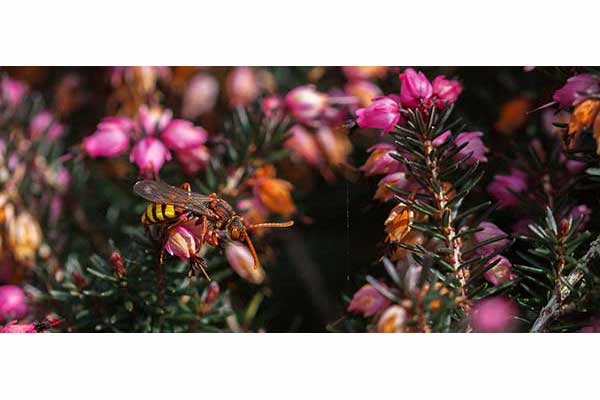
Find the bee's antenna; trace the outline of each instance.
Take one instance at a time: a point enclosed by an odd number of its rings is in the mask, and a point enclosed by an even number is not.
[[[294,225],[294,221],[288,221],[286,222],[276,223],[270,222],[272,223],[264,223],[249,225],[246,229],[252,230],[258,228],[285,228],[290,227]]]
[[[253,257],[254,261],[254,269],[257,269],[259,265],[259,260],[255,250],[252,242],[249,235],[246,232],[245,237],[245,239],[251,253]]]

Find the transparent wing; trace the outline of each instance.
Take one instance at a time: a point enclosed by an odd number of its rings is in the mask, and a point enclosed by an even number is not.
[[[148,180],[137,181],[133,188],[134,192],[141,197],[153,203],[160,203],[171,204],[189,211],[202,214],[212,214],[207,206],[213,199],[207,196],[202,195],[184,190],[180,188],[172,186],[160,181]]]

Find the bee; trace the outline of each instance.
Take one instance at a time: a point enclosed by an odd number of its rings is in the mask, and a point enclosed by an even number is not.
[[[260,228],[284,228],[292,226],[294,222],[247,224],[243,217],[239,216],[228,202],[220,198],[214,193],[207,196],[192,192],[189,183],[185,183],[180,187],[175,187],[160,181],[150,180],[143,180],[135,183],[133,189],[136,194],[150,202],[141,218],[141,222],[146,226],[159,225],[166,228],[164,238],[168,239],[170,231],[180,224],[191,221],[200,226],[202,233],[199,239],[215,247],[219,247],[221,239],[242,242],[246,243],[254,259],[254,268],[258,268],[259,260],[248,232]],[[192,271],[198,266],[209,280],[205,270],[206,264],[204,260],[198,257],[190,259]]]

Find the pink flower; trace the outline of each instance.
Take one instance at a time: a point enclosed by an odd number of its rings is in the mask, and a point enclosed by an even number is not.
[[[470,315],[471,324],[476,332],[508,332],[514,330],[515,321],[514,317],[519,313],[516,305],[511,299],[500,297],[495,297],[478,301]]]
[[[253,256],[248,248],[241,243],[230,241],[225,246],[225,256],[233,270],[243,279],[255,284],[259,284],[263,282],[265,278],[264,270],[258,265],[255,269]]]
[[[413,68],[409,68],[399,75],[401,83],[400,103],[405,107],[414,108],[428,101],[432,97],[433,91],[432,85],[422,72],[416,72]]]
[[[226,88],[229,101],[233,107],[244,107],[254,100],[259,95],[259,87],[254,70],[250,67],[235,67],[232,72],[229,73],[226,83]]]
[[[490,222],[481,222],[478,227],[484,230],[474,233],[474,239],[476,243],[480,243],[490,239],[499,236],[507,234],[499,228],[494,224]],[[488,255],[500,249],[506,245],[510,241],[507,239],[501,239],[501,240],[485,245],[481,247],[476,250],[478,254],[483,255]]]
[[[398,103],[393,99],[388,96],[375,99],[367,108],[361,108],[356,111],[358,126],[365,128],[383,129],[383,133],[388,133],[393,129],[395,125],[399,123],[401,119],[401,115],[399,111]]]
[[[62,136],[64,132],[64,128],[61,124],[56,121],[50,112],[47,111],[43,111],[39,113],[32,119],[30,129],[30,136],[33,141],[36,141],[42,138],[43,135],[46,134],[50,142],[55,140]]]
[[[38,331],[35,324],[17,324],[16,319],[7,323],[4,327],[0,329],[0,333],[38,333]]]
[[[172,117],[172,112],[169,110],[164,110],[159,107],[155,107],[149,108],[145,105],[141,105],[138,111],[138,120],[141,127],[147,135],[153,135],[162,131],[170,122]]]
[[[579,228],[582,229],[589,222],[591,214],[591,210],[587,205],[583,204],[582,204],[572,208],[570,212],[570,218],[571,216],[573,222],[577,221],[580,217],[582,220],[581,224]]]
[[[390,300],[381,294],[376,288],[369,284],[364,284],[354,295],[351,302],[348,307],[348,311],[361,314],[365,317],[369,317],[378,313],[384,310],[391,304]]]
[[[379,87],[370,81],[364,80],[350,82],[344,86],[345,92],[356,98],[360,106],[364,107],[368,107],[372,102],[373,98],[381,97],[383,93]]]
[[[579,74],[568,79],[566,84],[555,92],[553,96],[553,100],[559,103],[559,107],[564,109],[576,104],[579,101],[584,98],[586,94],[591,94],[600,91],[599,81],[596,77],[590,74]]]
[[[181,224],[171,231],[169,236],[165,244],[165,250],[171,255],[176,256],[185,261],[189,260],[192,256],[193,258],[199,250],[199,240],[204,239],[199,236],[201,235],[200,228],[193,223],[189,223],[187,224]]]
[[[207,112],[211,111],[214,107],[218,98],[219,88],[218,80],[211,75],[206,73],[199,73],[192,78],[188,84],[183,95],[182,114],[184,118],[194,119]]]
[[[373,198],[380,201],[385,202],[393,198],[395,194],[387,187],[388,185],[394,187],[401,189],[406,189],[409,187],[410,183],[407,178],[406,173],[402,172],[397,172],[386,176],[379,181],[377,189],[375,194]]]
[[[283,99],[278,96],[272,95],[267,96],[262,100],[261,107],[264,114],[267,118],[271,118],[280,119],[283,115],[285,105]]]
[[[288,132],[292,136],[284,142],[284,147],[292,150],[293,154],[302,160],[312,165],[318,165],[322,160],[322,156],[317,141],[314,136],[301,125],[294,125]]]
[[[517,277],[512,273],[512,265],[508,259],[503,256],[499,255],[492,258],[487,265],[497,262],[497,264],[493,267],[484,273],[484,278],[495,286],[501,285]]]
[[[25,94],[29,91],[27,85],[17,80],[12,79],[8,77],[3,77],[0,83],[0,101],[7,104],[11,109],[17,108]]]
[[[359,169],[364,172],[366,176],[377,175],[383,175],[392,174],[403,170],[401,162],[391,157],[392,154],[397,154],[395,146],[390,143],[378,143],[368,149],[371,154],[363,166]]]
[[[510,175],[495,175],[493,181],[488,185],[487,190],[500,204],[500,208],[504,208],[518,205],[519,201],[517,197],[513,192],[518,193],[525,191],[527,187],[527,175],[518,169],[512,168]]]
[[[171,159],[171,154],[163,143],[158,139],[152,136],[148,136],[140,140],[133,148],[130,154],[130,161],[136,163],[142,172],[153,172],[155,175],[161,169],[165,162]]]
[[[10,317],[15,318],[21,318],[27,314],[28,308],[26,296],[24,292],[20,287],[13,285],[0,286],[0,320],[5,319]]]
[[[437,108],[442,108],[446,105],[454,104],[462,91],[462,86],[458,81],[452,80],[448,80],[442,75],[435,77],[432,83],[433,93],[434,98],[435,96],[435,104]]]
[[[129,147],[129,138],[131,126],[131,121],[125,118],[116,117],[104,118],[95,133],[83,139],[83,149],[91,158],[102,157],[115,157],[121,155],[126,152]]]
[[[466,144],[456,155],[454,158],[457,161],[462,159],[470,153],[472,153],[470,157],[464,161],[465,165],[471,165],[477,161],[483,162],[487,162],[487,159],[485,155],[489,150],[483,143],[480,138],[483,136],[483,132],[465,132],[458,134],[454,140],[455,145],[459,147]],[[446,131],[433,140],[433,146],[439,146],[446,142],[451,133],[450,131]]]
[[[342,70],[349,81],[356,80],[362,80],[383,77],[386,73],[389,67],[383,66],[341,66]]]
[[[192,175],[200,171],[205,169],[210,159],[210,154],[208,149],[205,145],[201,145],[196,147],[190,148],[176,152],[175,156],[185,174]]]
[[[319,117],[325,110],[327,106],[327,96],[324,94],[317,91],[313,85],[306,85],[295,88],[286,95],[285,102],[291,113],[298,121],[309,124]]]
[[[171,120],[161,133],[161,139],[168,147],[175,151],[184,150],[190,148],[197,147],[205,143],[207,138],[207,133],[203,128],[194,126],[192,123],[186,120],[177,119]]]

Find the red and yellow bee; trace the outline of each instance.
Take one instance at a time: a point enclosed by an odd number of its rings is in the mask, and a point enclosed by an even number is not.
[[[172,186],[160,181],[144,180],[136,183],[133,188],[135,193],[150,202],[141,218],[142,224],[151,225],[161,224],[166,228],[164,238],[168,239],[170,232],[179,224],[192,221],[201,228],[201,234],[199,240],[215,247],[219,246],[221,240],[230,240],[246,243],[254,259],[254,268],[258,268],[259,261],[248,231],[259,228],[279,227],[283,228],[293,226],[293,220],[281,223],[265,223],[248,225],[242,217],[238,215],[229,203],[213,194],[206,196],[192,192],[189,183],[184,183],[181,188]],[[190,258],[192,273],[198,266],[206,276],[204,268],[206,264],[204,260],[199,257]]]

